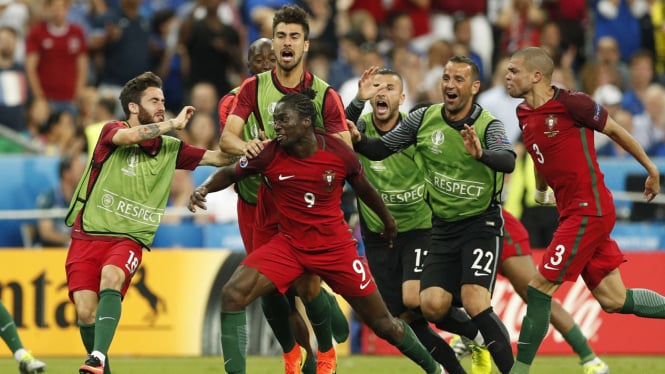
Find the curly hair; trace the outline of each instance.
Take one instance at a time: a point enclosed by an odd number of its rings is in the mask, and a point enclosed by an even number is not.
[[[141,74],[127,82],[124,86],[119,97],[125,115],[129,118],[129,103],[140,103],[141,96],[147,88],[152,87],[162,88],[162,79],[153,72],[148,71]]]
[[[279,102],[293,107],[301,118],[310,118],[313,124],[316,123],[317,115],[317,109],[312,99],[315,97],[316,93],[313,89],[308,88],[296,93],[291,93],[287,94],[280,99]]]
[[[284,5],[274,14],[273,21],[273,34],[274,34],[276,26],[281,23],[290,24],[298,24],[302,26],[304,33],[304,39],[309,41],[309,32],[310,32],[308,16],[307,12],[302,8],[296,5]]]

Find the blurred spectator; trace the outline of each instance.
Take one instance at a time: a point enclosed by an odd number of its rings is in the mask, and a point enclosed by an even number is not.
[[[100,51],[103,56],[103,64],[99,70],[99,83],[98,88],[100,93],[118,98],[124,84],[134,77],[150,69],[149,50],[150,25],[148,20],[142,17],[138,11],[142,0],[119,0],[119,6],[110,8],[105,13],[100,15],[93,20],[93,34],[90,39],[90,49]],[[118,104],[116,113],[116,117],[125,118]]]
[[[354,68],[355,76],[349,79],[342,84],[338,91],[345,106],[349,104],[357,94],[358,88],[358,82],[362,73],[371,66],[377,66],[382,67],[386,66],[386,63],[374,44],[366,43],[361,47],[361,56]],[[366,102],[362,114],[371,111],[371,106],[369,102]]]
[[[617,86],[610,84],[605,84],[597,88],[593,94],[594,101],[606,108],[610,116],[630,133],[633,134],[633,122],[632,115],[621,107],[621,103],[623,95],[621,90]],[[613,141],[607,136],[599,132],[594,132],[596,151],[598,156],[624,157],[631,156],[623,148]]]
[[[630,76],[628,64],[621,59],[618,43],[614,37],[610,36],[603,36],[598,39],[595,48],[595,61],[602,65],[607,67],[610,71],[615,70],[619,76],[619,81],[613,83],[623,90],[627,88],[630,81]]]
[[[646,13],[647,9],[645,0],[597,0],[592,3],[594,19],[594,45],[597,45],[599,39],[604,36],[611,36],[615,38],[619,45],[621,59],[628,62],[631,56],[641,48],[642,42],[640,23],[640,18]]]
[[[197,113],[206,113],[210,115],[217,124],[219,120],[218,117],[217,106],[219,99],[219,95],[217,89],[212,83],[206,82],[199,82],[192,87],[190,94],[189,103],[197,109]]]
[[[78,115],[75,119],[78,126],[84,128],[89,125],[96,121],[94,117],[95,107],[99,97],[97,87],[93,86],[87,86],[83,88],[81,95],[78,98],[76,103]]]
[[[332,59],[329,53],[328,48],[325,44],[323,44],[318,41],[312,41],[307,53],[307,57],[305,61],[306,69],[323,80],[328,81],[330,77],[330,68],[332,61]]]
[[[252,41],[262,37],[272,38],[272,21],[275,11],[284,5],[293,4],[294,0],[246,0],[240,2],[240,11],[245,25],[247,29],[247,40]],[[226,92],[229,90],[219,91]]]
[[[542,9],[532,0],[511,0],[500,12],[496,23],[501,32],[501,39],[500,46],[502,54],[511,54],[520,49],[531,46],[539,46],[541,29],[546,19],[546,15]]]
[[[323,53],[330,59],[335,59],[337,55],[338,45],[338,31],[337,27],[338,11],[335,0],[301,0],[302,5],[309,15],[310,32],[309,36],[310,40],[310,53],[314,45],[317,53]],[[312,57],[309,53],[307,60]]]
[[[653,56],[649,51],[642,50],[635,53],[631,58],[629,64],[630,82],[627,90],[624,91],[624,96],[622,102],[622,107],[634,115],[640,114],[644,111],[643,98],[649,85],[654,81],[655,70]]]
[[[505,2],[510,0],[473,1],[465,0],[431,0],[431,11],[430,20],[433,36],[433,40],[440,39],[451,41],[454,39],[454,19],[461,17],[470,18],[472,33],[471,31],[470,49],[475,52],[481,57],[485,71],[484,79],[488,80],[491,75],[495,49],[495,44],[496,35],[500,34],[493,31],[493,24],[496,20],[496,15],[499,9],[504,7]]]
[[[405,13],[410,17],[413,25],[413,37],[417,38],[422,37],[428,37],[431,31],[430,24],[431,0],[393,0],[392,5],[389,10],[390,13],[398,12]]]
[[[377,19],[374,18],[371,13],[363,10],[358,10],[350,14],[351,24],[350,28],[353,30],[358,30],[361,34],[365,42],[375,44],[380,41],[379,28]]]
[[[588,17],[589,9],[587,4],[588,0],[541,0],[542,7],[546,12],[548,20],[555,23],[559,28],[561,36],[561,46],[564,51],[572,47],[577,51],[573,68],[576,69],[587,61],[584,54],[586,41]]]
[[[55,111],[67,111],[75,115],[77,114],[76,100],[82,93],[87,81],[88,61],[86,41],[82,28],[75,24],[71,24],[66,20],[69,8],[69,0],[45,0],[43,11],[43,20],[32,27],[28,35],[26,45],[27,52],[25,67],[32,94],[34,100],[46,100]]]
[[[184,104],[184,94],[185,80],[189,73],[189,58],[185,47],[179,41],[178,35],[180,26],[174,10],[169,8],[158,10],[153,16],[151,23],[150,54],[152,71],[162,78],[166,109],[171,112],[177,112]]]
[[[450,43],[443,39],[439,39],[432,42],[428,48],[426,58],[427,58],[423,81],[422,89],[426,97],[425,102],[439,102],[443,101],[440,83],[443,72],[443,68],[445,64],[453,55],[452,47]]]
[[[399,73],[402,77],[404,82],[403,90],[406,97],[404,101],[400,107],[400,111],[406,112],[418,102],[427,100],[426,94],[423,90],[424,67],[421,60],[420,55],[410,48],[404,46],[393,49],[390,54],[392,69]]]
[[[109,96],[100,95],[98,95],[95,103],[92,123],[84,127],[84,133],[86,141],[88,157],[91,158],[103,126],[108,122],[114,119],[117,105],[117,99]]]
[[[468,51],[467,57],[471,58],[475,62],[479,69],[481,80],[484,84],[486,78],[483,61],[479,54],[475,52],[471,45],[472,35],[473,34],[472,29],[471,18],[462,15],[455,17],[453,27],[454,41],[464,46]],[[459,53],[453,53],[457,55]]]
[[[643,146],[649,155],[654,156],[665,156],[665,89],[661,84],[653,83],[648,86],[644,93],[643,98],[644,112],[640,114],[633,116],[633,135]]]
[[[361,57],[361,47],[364,42],[364,39],[361,33],[357,30],[353,29],[340,38],[337,58],[331,63],[329,76],[327,80],[332,87],[337,90],[341,87],[342,83],[355,76],[354,67],[358,62]]]
[[[387,19],[386,24],[385,36],[377,45],[378,51],[386,57],[393,49],[404,47],[412,47],[411,43],[414,36],[414,29],[413,22],[407,13],[401,12],[390,13]]]
[[[182,135],[186,137],[184,141],[190,144],[209,150],[215,150],[219,149],[219,139],[217,122],[210,112],[201,111],[197,111],[191,119],[184,132],[179,132],[179,135]]]
[[[78,155],[84,151],[84,146],[85,142],[82,134],[77,128],[74,122],[74,116],[70,113],[66,111],[55,111],[51,113],[46,122],[40,129],[41,140],[44,146],[44,153],[47,155],[69,155],[71,156]]]
[[[28,88],[27,79],[22,65],[15,60],[15,53],[17,35],[15,30],[8,26],[0,26],[0,124],[19,132],[24,132],[26,129],[26,121],[28,98]]]
[[[239,84],[244,74],[244,66],[242,62],[242,49],[240,43],[240,35],[235,28],[224,23],[217,13],[222,0],[204,0],[204,8],[198,8],[183,22],[180,42],[186,47],[190,62],[189,76],[186,82],[190,91],[197,83],[206,82],[213,84],[218,92],[227,92],[232,88]]]
[[[17,35],[17,43],[14,57],[16,62],[23,64],[25,57],[25,39],[27,34],[31,16],[27,1],[9,0],[0,0],[0,26],[8,26],[15,30]]]
[[[58,169],[59,180],[57,184],[37,197],[36,209],[67,209],[80,179],[83,175],[85,170],[85,162],[81,159],[80,155],[65,155],[60,158]],[[37,221],[36,230],[36,237],[33,244],[42,247],[67,247],[71,237],[71,228],[67,226],[62,218],[42,218]]]
[[[41,137],[40,133],[42,128],[46,123],[51,113],[51,110],[47,101],[41,100],[31,100],[28,105],[28,111],[26,123],[26,128],[28,133],[30,137],[37,140]]]

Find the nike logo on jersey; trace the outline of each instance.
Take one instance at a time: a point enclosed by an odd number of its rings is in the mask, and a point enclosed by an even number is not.
[[[365,283],[360,285],[360,289],[363,290],[371,283],[371,280],[369,280]]]
[[[477,271],[475,271],[474,274],[474,276],[478,277],[481,276],[489,276],[489,274],[483,272]]]
[[[280,174],[278,177],[279,180],[281,181],[289,179],[295,177],[295,175],[284,175]]]
[[[554,267],[548,264],[545,264],[544,267],[545,269],[555,271],[559,271],[560,269],[556,267]]]

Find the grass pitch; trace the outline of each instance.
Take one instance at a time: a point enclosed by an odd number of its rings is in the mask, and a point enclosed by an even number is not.
[[[170,358],[117,357],[111,357],[111,367],[114,374],[178,374],[201,373],[224,373],[222,357]],[[401,374],[422,373],[421,369],[403,356],[368,356],[354,355],[338,359],[337,374]],[[648,374],[665,373],[665,357],[659,356],[601,356],[610,366],[611,374]],[[576,356],[538,356],[532,368],[532,374],[541,374],[582,373],[582,368],[577,362]],[[247,374],[283,374],[281,357],[263,357],[253,356],[248,358]],[[83,357],[72,358],[38,357],[48,364],[46,374],[75,374],[83,361]],[[18,367],[14,360],[9,358],[1,358],[0,363],[0,374],[18,373]],[[470,359],[463,359],[464,368],[470,372]],[[500,373],[494,368],[493,373]]]

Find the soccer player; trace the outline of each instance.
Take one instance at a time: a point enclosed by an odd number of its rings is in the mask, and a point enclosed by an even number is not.
[[[256,157],[263,148],[263,139],[275,139],[273,111],[276,102],[287,93],[299,92],[306,88],[316,90],[317,119],[315,125],[343,139],[350,145],[350,138],[340,97],[327,83],[305,70],[304,57],[309,48],[309,25],[307,13],[300,7],[288,4],[277,11],[273,19],[273,50],[277,58],[275,69],[249,78],[241,85],[220,139],[220,149],[230,154]],[[349,332],[348,322],[333,296],[320,288],[320,279],[315,276],[306,276],[294,285],[304,304],[318,342],[319,351],[326,353],[316,359],[335,360],[332,336],[339,342],[347,339]],[[237,187],[239,192],[238,219],[244,241],[252,244],[246,248],[247,253],[266,242],[276,234],[280,218],[273,203],[271,194],[264,194],[259,177],[254,177],[240,182]],[[285,366],[289,372],[295,359],[300,359],[300,346],[295,344],[290,324],[285,323],[292,309],[292,295],[287,299],[283,295],[275,294],[262,297],[263,311],[284,352]]]
[[[495,283],[502,244],[501,192],[503,185],[503,173],[512,171],[515,163],[515,155],[505,133],[504,125],[473,101],[480,88],[478,68],[473,61],[464,56],[454,56],[445,65],[441,82],[441,88],[444,102],[414,111],[403,120],[401,126],[380,138],[369,138],[354,131],[355,150],[372,160],[380,160],[415,144],[415,162],[425,175],[427,200],[433,212],[431,248],[425,261],[420,283],[420,303],[423,314],[429,321],[438,321],[448,313],[452,306],[461,304],[477,326],[499,370],[506,374],[514,362],[507,330],[490,305],[491,293]]]
[[[392,250],[381,236],[383,225],[379,217],[359,199],[358,204],[361,231],[367,260],[381,295],[391,314],[407,322],[419,339],[437,361],[444,365],[448,373],[465,373],[451,348],[430,326],[419,311],[420,277],[425,259],[430,249],[431,223],[432,213],[425,199],[425,178],[415,161],[415,146],[410,146],[401,152],[392,155],[381,161],[372,161],[361,155],[359,157],[368,179],[377,190],[396,221],[399,229]],[[399,107],[404,101],[403,80],[400,74],[390,69],[371,67],[363,73],[359,81],[357,97],[346,107],[347,119],[355,123],[357,129],[368,137],[379,138],[399,127],[406,114],[399,111]],[[491,373],[491,359],[487,349],[474,349],[473,373]],[[373,111],[361,116],[366,100],[370,100]]]
[[[617,244],[610,236],[616,217],[613,200],[597,161],[594,146],[594,130],[604,133],[634,157],[648,172],[643,195],[650,202],[660,190],[659,171],[636,140],[607,113],[606,109],[594,101],[587,94],[559,89],[551,84],[553,61],[545,51],[534,46],[517,51],[511,58],[506,75],[506,86],[510,96],[525,99],[516,109],[524,143],[534,162],[536,174],[536,200],[540,203],[556,203],[560,217],[559,225],[535,275],[529,282],[527,289],[527,309],[519,336],[517,358],[510,373],[527,373],[549,326],[552,295],[564,281],[574,281],[581,275],[590,291],[606,312],[628,314],[652,318],[665,318],[665,297],[647,289],[625,289],[618,267],[625,259]],[[549,185],[554,192],[546,192]]]
[[[34,357],[30,352],[25,349],[18,334],[16,326],[12,317],[0,299],[0,336],[12,352],[15,359],[19,364],[19,370],[21,374],[34,374],[44,372],[46,367],[46,364],[34,358]]]
[[[538,271],[533,260],[528,232],[523,223],[507,211],[503,209],[504,227],[503,250],[502,255],[500,273],[508,279],[519,296],[525,301],[527,297],[527,287],[528,283]],[[578,355],[585,374],[606,374],[610,372],[607,364],[598,358],[589,345],[587,340],[571,315],[563,308],[559,302],[552,299],[551,322],[555,329],[560,332],[566,341]],[[465,343],[465,339],[454,338],[450,344],[458,349],[463,356],[468,349]]]
[[[309,97],[302,93],[293,93],[283,96],[274,108],[274,128],[276,136],[255,159],[242,158],[236,165],[219,169],[192,193],[189,208],[194,212],[197,207],[205,209],[205,195],[218,191],[247,176],[261,173],[265,179],[280,215],[279,232],[266,243],[249,254],[232,275],[222,291],[222,343],[226,372],[231,373],[245,373],[246,329],[245,307],[257,297],[276,291],[285,292],[296,279],[306,272],[317,274],[346,299],[363,320],[381,337],[387,340],[429,373],[442,373],[444,369],[435,362],[407,325],[391,316],[381,298],[366,263],[357,254],[356,243],[340,208],[344,183],[348,182],[354,189],[359,198],[379,216],[384,228],[382,232],[385,240],[392,240],[397,230],[395,222],[378,194],[363,174],[363,169],[352,149],[335,136],[315,129],[318,111],[311,99],[313,91],[305,90]],[[319,359],[317,373],[334,373],[336,368]]]
[[[185,106],[175,118],[166,120],[161,78],[151,72],[146,72],[128,81],[120,94],[120,101],[127,117],[127,121],[112,121],[104,125],[87,171],[79,183],[66,218],[67,225],[73,226],[71,242],[66,261],[66,267],[69,296],[76,308],[83,343],[89,355],[78,371],[82,374],[101,374],[110,371],[104,362],[121,316],[121,302],[142,259],[142,250],[151,245],[165,208],[175,168],[191,170],[200,165],[224,166],[229,164],[234,160],[220,151],[211,151],[191,146],[173,137],[165,136],[166,132],[184,129],[196,108]]]

